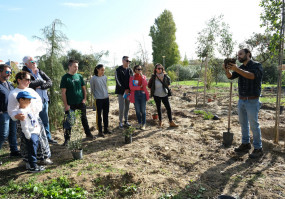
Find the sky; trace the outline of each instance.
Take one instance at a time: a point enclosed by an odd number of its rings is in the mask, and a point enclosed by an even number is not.
[[[140,43],[148,54],[149,61],[152,62],[152,53],[151,38],[149,35],[150,28],[154,23],[156,18],[166,9],[172,12],[177,29],[176,34],[176,41],[179,47],[180,52],[182,59],[186,55],[188,59],[193,59],[197,58],[195,52],[197,47],[196,40],[197,42],[198,33],[206,27],[206,23],[210,18],[223,14],[225,22],[229,24],[234,39],[237,43],[236,50],[238,50],[238,44],[251,36],[255,32],[262,32],[265,30],[260,28],[260,14],[262,10],[259,6],[260,0],[241,0],[237,1],[233,0],[50,0],[46,1],[40,0],[13,0],[9,1],[5,0],[0,0],[0,60],[8,61],[9,60],[21,63],[24,56],[39,56],[45,54],[43,44],[38,40],[34,39],[34,36],[43,37],[41,30],[45,27],[51,25],[55,19],[60,19],[64,25],[60,30],[68,37],[68,42],[65,47],[66,52],[73,48],[84,54],[88,54],[109,50],[109,56],[103,58],[101,62],[107,66],[121,65],[123,56],[126,55],[131,59],[137,57]]]

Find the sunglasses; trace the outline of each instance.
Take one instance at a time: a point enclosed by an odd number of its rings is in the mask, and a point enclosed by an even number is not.
[[[23,79],[24,80],[29,81],[30,83],[31,79],[25,79],[27,78]]]
[[[30,63],[37,63],[34,61],[30,61]]]
[[[156,68],[159,70],[163,70],[163,68]]]
[[[7,71],[5,72],[7,75],[11,75],[13,73],[11,71]]]
[[[132,61],[126,60],[123,61],[130,62]]]
[[[135,70],[141,71],[143,69],[137,69]]]

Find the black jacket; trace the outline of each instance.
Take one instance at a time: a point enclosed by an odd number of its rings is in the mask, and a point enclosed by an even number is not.
[[[153,97],[155,90],[155,82],[156,76],[157,75],[153,74],[150,79],[148,83],[148,87],[151,89],[150,96],[151,97]],[[169,86],[171,81],[169,76],[165,74],[163,79],[163,88],[164,88],[166,93],[168,92],[165,86],[164,85],[165,85]]]
[[[36,89],[39,85],[42,90],[44,90],[50,88],[52,85],[52,81],[43,71],[38,68],[40,76],[41,76],[43,80],[39,79],[35,80],[35,79],[32,74],[31,75],[29,68],[28,70],[27,66],[24,66],[22,70],[30,73],[31,77],[31,81],[29,87],[35,89]]]
[[[116,70],[115,74],[116,84],[115,94],[119,94],[123,95],[126,89],[130,89],[129,86],[129,80],[130,76],[133,76],[133,72],[131,68],[124,69],[123,66],[119,66]]]
[[[9,86],[9,89],[5,87],[3,83],[0,80],[0,112],[5,112],[7,111],[8,101],[8,97],[10,93],[10,90],[11,92],[14,88],[13,85],[9,82],[7,82]]]

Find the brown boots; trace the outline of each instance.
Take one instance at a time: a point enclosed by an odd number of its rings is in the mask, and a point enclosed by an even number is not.
[[[170,123],[169,121],[169,127],[178,127],[177,123],[176,125],[172,120]],[[162,121],[159,121],[158,126],[160,129],[162,126]]]
[[[178,127],[177,123],[176,125],[172,120],[170,123],[169,121],[169,127]]]

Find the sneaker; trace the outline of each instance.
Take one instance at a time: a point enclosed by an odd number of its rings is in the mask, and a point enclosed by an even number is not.
[[[48,140],[49,144],[58,144],[58,142],[57,141],[53,139],[50,139]]]
[[[125,121],[124,124],[126,127],[130,127],[132,125],[127,121]]]
[[[30,173],[34,173],[44,171],[45,169],[45,167],[36,165],[34,168],[29,168],[28,170]]]
[[[142,124],[141,126],[141,124],[138,124],[136,125],[135,126],[136,129],[141,129]]]
[[[53,161],[51,159],[47,158],[43,160],[41,160],[39,164],[44,165],[49,165],[53,164]]]
[[[253,151],[249,156],[249,158],[254,159],[259,158],[263,156],[263,149],[261,148],[259,149],[254,149]]]
[[[122,123],[119,123],[119,128],[121,129],[125,128],[124,127]]]
[[[21,157],[21,155],[20,151],[14,151],[10,153],[10,157]]]
[[[95,137],[90,133],[88,134],[86,134],[86,138],[93,139]]]
[[[235,152],[240,153],[248,153],[251,148],[251,147],[250,143],[245,143],[247,144],[242,144],[237,148],[234,149]]]
[[[141,127],[141,130],[145,130],[146,129],[146,125],[144,123]]]
[[[103,137],[104,138],[105,137],[103,133],[101,132],[99,132],[98,135],[98,137]]]
[[[106,134],[112,134],[112,132],[107,129],[106,131],[105,129],[103,133]]]

